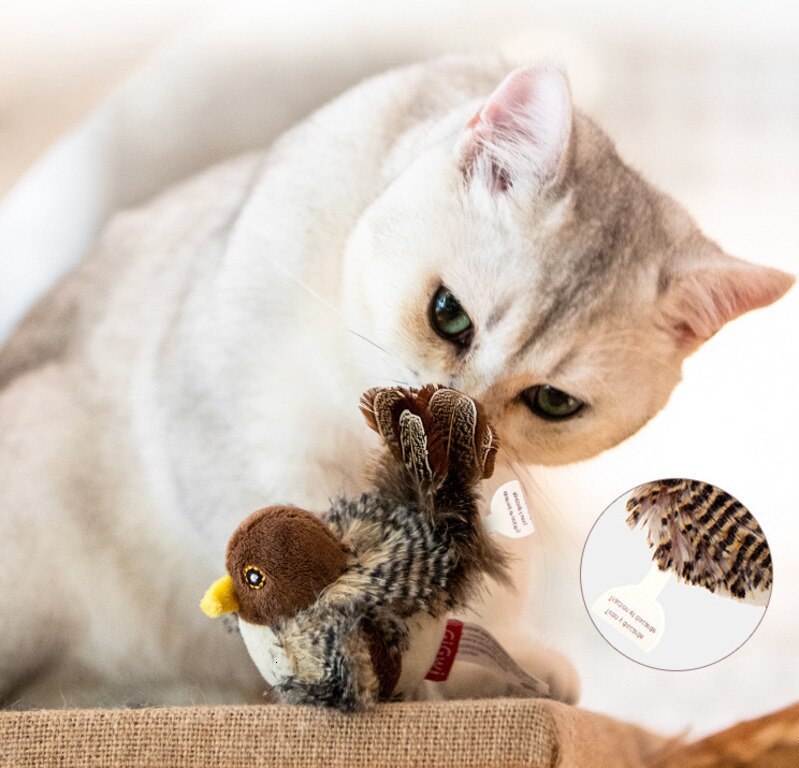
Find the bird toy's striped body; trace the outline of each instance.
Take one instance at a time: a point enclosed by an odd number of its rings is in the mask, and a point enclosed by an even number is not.
[[[704,482],[684,479],[667,479],[641,485],[634,490],[626,505],[628,525],[632,528],[640,527],[646,531],[648,545],[653,550],[652,558],[661,571],[672,571],[681,581],[703,587],[713,593],[725,594],[741,600],[761,601],[768,596],[772,582],[772,562],[767,542],[762,530],[748,509],[726,492]]]

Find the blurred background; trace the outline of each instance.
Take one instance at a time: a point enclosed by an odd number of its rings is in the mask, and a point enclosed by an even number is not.
[[[87,251],[104,221],[119,207],[135,204],[209,163],[263,145],[315,107],[374,71],[446,52],[499,50],[520,63],[545,57],[563,64],[570,74],[576,102],[610,133],[625,159],[684,203],[712,237],[734,255],[799,273],[799,16],[792,2],[753,3],[741,0],[657,3],[628,0],[542,2],[413,0],[398,3],[295,0],[287,4],[185,0],[3,0],[0,4],[0,343],[32,301]],[[666,410],[639,434],[591,463],[532,475],[558,501],[548,514],[561,518],[568,534],[545,551],[534,551],[534,588],[547,593],[543,608],[528,608],[530,624],[549,642],[569,652],[583,676],[585,705],[662,729],[689,727],[702,731],[799,699],[799,601],[793,588],[799,578],[799,528],[794,487],[798,479],[799,298],[794,290],[782,302],[727,327],[686,365],[685,378]],[[776,574],[772,604],[760,629],[743,649],[714,667],[689,673],[665,673],[636,666],[610,649],[591,626],[579,599],[579,550],[594,519],[612,499],[641,482],[668,475],[701,478],[730,491],[755,513],[771,542]],[[738,685],[747,696],[728,695]]]

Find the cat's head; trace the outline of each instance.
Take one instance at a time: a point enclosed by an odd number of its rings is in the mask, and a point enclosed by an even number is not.
[[[734,259],[705,237],[682,207],[650,185],[619,159],[610,140],[586,117],[573,111],[567,81],[558,70],[525,68],[511,73],[469,118],[458,113],[457,138],[433,142],[404,169],[363,216],[348,245],[347,304],[353,324],[402,363],[413,383],[442,383],[462,390],[484,402],[504,441],[520,459],[537,463],[562,463],[592,456],[630,436],[662,408],[680,378],[682,360],[733,318],[782,297],[794,280],[787,274]]]

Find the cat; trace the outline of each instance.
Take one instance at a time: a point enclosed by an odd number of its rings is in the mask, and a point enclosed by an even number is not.
[[[0,355],[0,702],[20,706],[255,701],[262,684],[240,641],[201,616],[197,601],[224,561],[224,544],[241,518],[265,504],[290,503],[324,511],[332,495],[358,493],[376,446],[357,412],[360,393],[372,386],[442,383],[480,399],[502,438],[500,463],[565,464],[595,455],[633,434],[663,407],[679,380],[682,361],[735,316],[780,299],[794,281],[787,273],[733,259],[702,234],[685,210],[623,163],[606,134],[572,105],[566,75],[551,66],[511,68],[495,57],[448,57],[385,73],[358,85],[287,132],[267,150],[219,165],[135,210],[118,214],[91,255],[32,309]],[[565,701],[578,696],[573,670],[556,653],[528,644],[524,660]],[[491,693],[489,680],[458,688],[459,693]]]

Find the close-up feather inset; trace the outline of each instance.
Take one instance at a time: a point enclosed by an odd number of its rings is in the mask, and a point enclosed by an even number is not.
[[[773,576],[771,555],[764,533],[748,509],[726,492],[707,483],[685,479],[665,479],[637,486],[626,503],[628,527],[644,529],[653,560],[661,571],[674,573],[682,582],[703,587],[713,593],[753,602],[761,602],[769,597]]]

